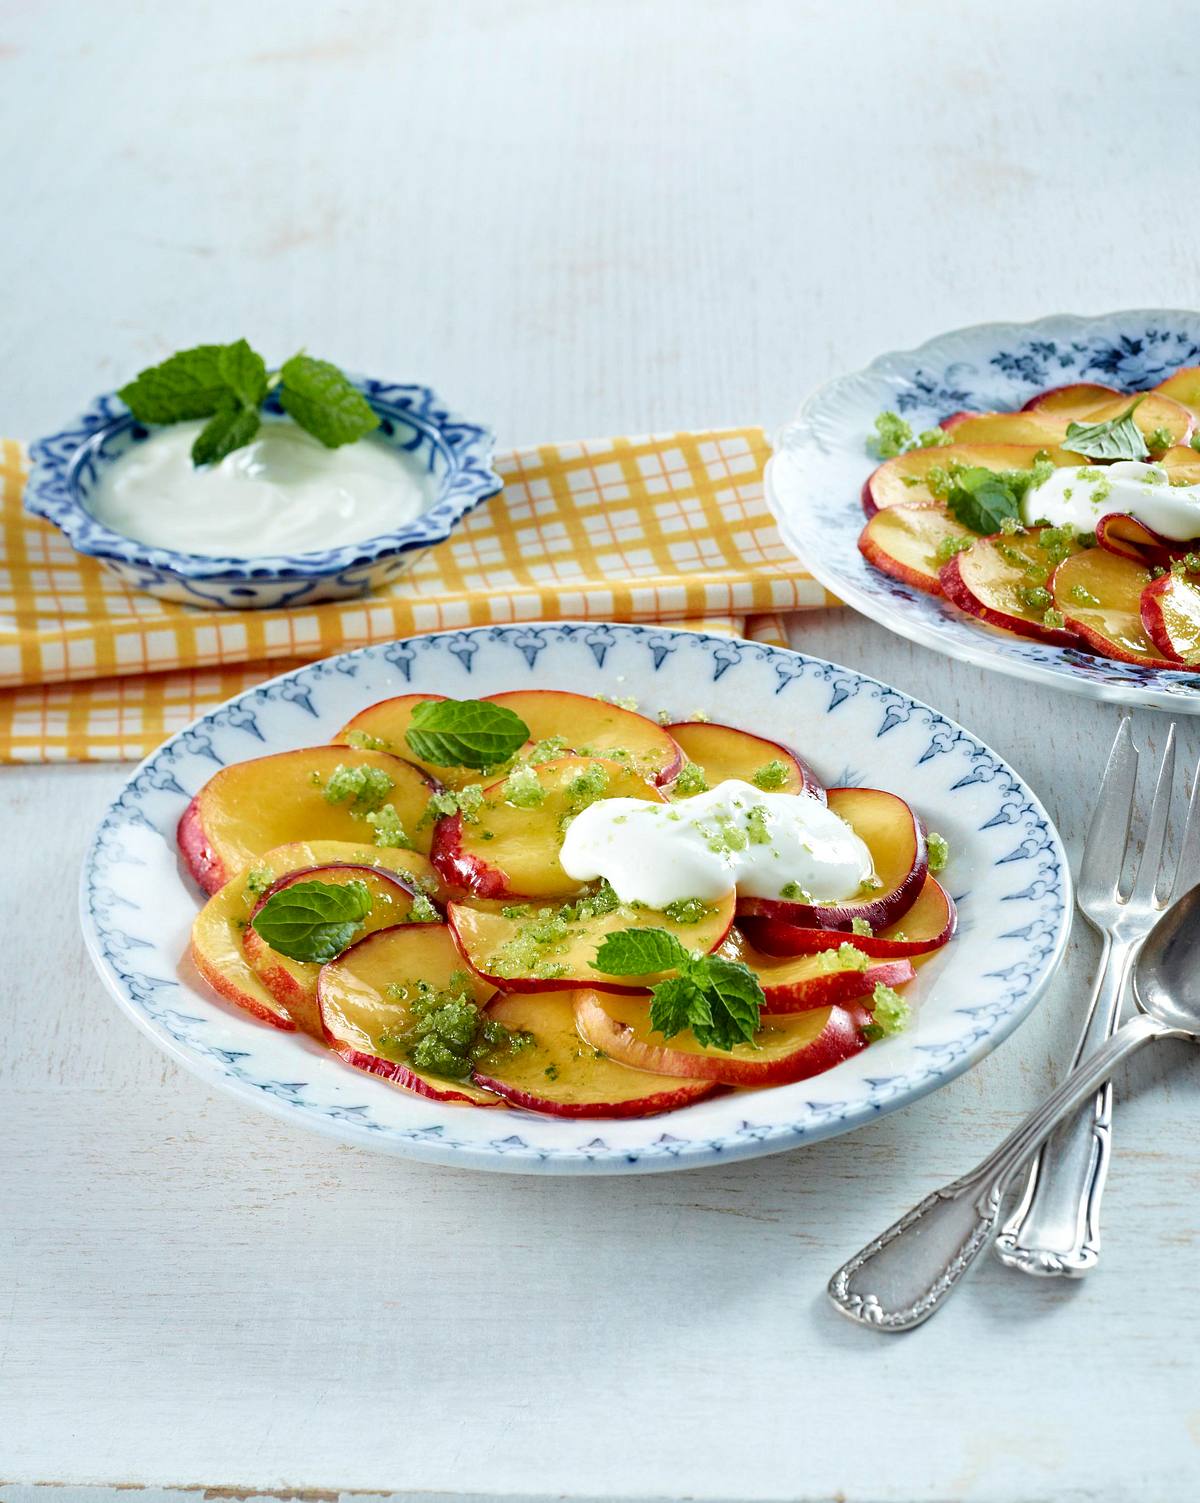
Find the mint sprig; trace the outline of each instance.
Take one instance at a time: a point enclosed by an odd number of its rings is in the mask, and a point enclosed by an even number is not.
[[[363,881],[355,879],[341,885],[312,880],[297,882],[283,888],[269,897],[251,921],[252,927],[271,948],[297,961],[324,963],[342,953],[356,938],[372,908],[371,892]]]
[[[481,770],[498,766],[509,760],[530,737],[529,727],[514,711],[504,706],[480,700],[429,700],[414,706],[405,736],[409,747],[417,757],[436,766],[460,766]]]
[[[670,969],[678,973],[651,988],[650,1026],[668,1039],[689,1028],[701,1046],[729,1050],[737,1044],[752,1042],[766,1000],[756,975],[744,964],[711,954],[693,955],[671,932],[660,929],[628,929],[608,935],[597,949],[593,968],[611,976],[647,975]]]
[[[1117,418],[1104,422],[1086,425],[1075,422],[1069,422],[1061,447],[1092,459],[1107,460],[1145,460],[1150,453],[1143,436],[1132,416],[1145,396],[1140,396]]]
[[[292,356],[275,375],[269,375],[264,360],[243,338],[226,345],[202,345],[178,353],[143,371],[117,393],[141,423],[164,425],[201,418],[210,419],[193,444],[192,458],[195,465],[214,463],[253,440],[260,427],[260,409],[270,390],[278,385],[281,405],[291,418],[330,449],[360,439],[377,427],[380,419],[363,396],[336,366],[303,353]]]
[[[999,474],[983,467],[974,466],[963,469],[955,476],[946,500],[947,509],[956,520],[976,533],[988,535],[998,532],[1005,518],[1019,518],[1020,510],[1018,495]]]

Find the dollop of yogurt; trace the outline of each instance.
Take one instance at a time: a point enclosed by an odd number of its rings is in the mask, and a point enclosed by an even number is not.
[[[1165,538],[1182,542],[1200,536],[1200,485],[1170,485],[1168,471],[1161,466],[1140,461],[1118,461],[1108,466],[1059,467],[1046,480],[1026,493],[1022,505],[1022,519],[1027,526],[1043,519],[1054,526],[1068,525],[1083,533],[1093,530],[1101,517],[1111,513],[1129,514]]]
[[[727,780],[709,791],[673,804],[623,798],[601,800],[587,807],[567,827],[559,859],[567,875],[581,882],[605,877],[623,902],[639,902],[656,909],[685,898],[718,899],[733,889],[750,896],[778,898],[786,886],[793,897],[802,892],[829,901],[854,897],[874,871],[867,845],[840,816],[810,796],[763,792],[742,780]]]
[[[427,509],[431,499],[428,480],[411,462],[381,441],[369,437],[331,450],[292,421],[267,419],[254,440],[213,465],[194,467],[189,451],[204,422],[183,422],[157,431],[106,468],[86,504],[94,517],[112,530],[142,543],[207,556],[248,557],[340,547],[395,530]]]

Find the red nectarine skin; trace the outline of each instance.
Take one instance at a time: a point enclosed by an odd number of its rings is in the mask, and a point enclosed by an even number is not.
[[[1039,392],[1025,403],[1022,410],[1027,411],[1043,410],[1085,421],[1087,415],[1098,405],[1126,395],[1115,388],[1095,383],[1078,382],[1064,385]]]
[[[783,957],[811,954],[849,942],[871,957],[886,958],[918,957],[943,947],[952,938],[957,922],[957,912],[952,899],[932,875],[927,875],[924,886],[913,907],[894,924],[875,934],[867,935],[802,926],[775,919],[742,919],[739,924],[754,947],[768,955]],[[910,936],[903,940],[893,937],[898,931]]]
[[[1097,544],[1107,551],[1121,555],[1147,567],[1169,567],[1174,559],[1189,551],[1188,545],[1175,544],[1130,515],[1111,512],[1100,519],[1096,527]]]
[[[1200,590],[1192,580],[1167,573],[1143,588],[1140,604],[1140,614],[1143,626],[1156,648],[1179,668],[1200,671],[1195,655],[1200,649]]]
[[[182,815],[177,828],[177,842],[185,863],[200,886],[208,894],[215,894],[229,879],[220,859],[205,836],[201,822],[197,797],[193,797]]]

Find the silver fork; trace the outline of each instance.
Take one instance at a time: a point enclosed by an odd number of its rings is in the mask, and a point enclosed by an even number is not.
[[[1200,880],[1200,767],[1193,779],[1187,819],[1174,875],[1163,889],[1163,856],[1168,831],[1175,763],[1175,725],[1171,724],[1158,772],[1141,854],[1130,884],[1122,892],[1122,871],[1129,848],[1139,756],[1132,740],[1129,716],[1123,717],[1114,740],[1083,853],[1077,887],[1077,906],[1102,939],[1100,964],[1080,1041],[1070,1065],[1072,1070],[1110,1036],[1118,1024],[1128,977],[1140,944],[1163,910]],[[1035,1276],[1081,1277],[1097,1263],[1100,1247],[1099,1214],[1111,1150],[1112,1086],[1106,1083],[1092,1100],[1054,1132],[1030,1166],[1023,1199],[996,1239],[996,1254],[1006,1265]]]

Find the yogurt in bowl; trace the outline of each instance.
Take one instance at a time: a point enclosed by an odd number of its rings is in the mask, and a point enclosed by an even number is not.
[[[203,422],[184,422],[161,428],[140,424],[115,394],[102,395],[79,419],[33,445],[25,508],[59,527],[77,551],[98,558],[128,583],[165,598],[205,607],[256,608],[360,596],[401,574],[431,545],[444,541],[467,513],[502,487],[491,465],[493,440],[489,430],[453,415],[429,387],[353,379],[380,418],[378,430],[360,441],[330,449],[285,417],[275,395],[266,400],[261,428],[253,441],[214,464],[195,467],[189,449]]]

